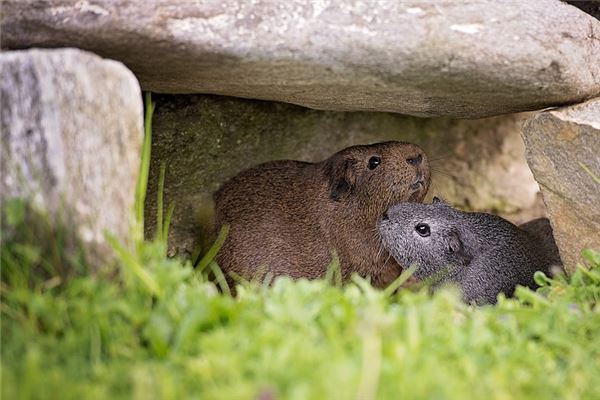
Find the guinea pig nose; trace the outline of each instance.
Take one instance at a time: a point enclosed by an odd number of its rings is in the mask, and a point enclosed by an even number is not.
[[[389,220],[388,212],[386,210],[382,216],[382,220],[385,221]]]
[[[422,155],[420,154],[415,157],[411,157],[406,159],[406,161],[409,165],[416,166],[420,165],[422,161]]]

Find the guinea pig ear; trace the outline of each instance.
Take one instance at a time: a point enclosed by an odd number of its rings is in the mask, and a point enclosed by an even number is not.
[[[448,253],[452,255],[452,257],[459,261],[463,266],[469,264],[472,258],[466,251],[461,240],[458,232],[453,230],[448,236],[447,241],[447,249]]]
[[[351,161],[340,157],[334,157],[327,163],[325,172],[329,181],[330,196],[333,200],[338,201],[352,192],[356,182],[356,175]]]
[[[449,206],[449,204],[444,200],[436,196],[434,196],[431,204],[447,206]]]

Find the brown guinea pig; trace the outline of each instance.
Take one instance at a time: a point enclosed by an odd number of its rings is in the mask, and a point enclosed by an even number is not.
[[[225,183],[215,195],[216,211],[216,228],[228,223],[230,230],[216,258],[217,262],[229,279],[237,275],[249,280],[270,275],[312,279],[324,276],[335,252],[339,257],[342,279],[347,280],[354,271],[363,277],[370,277],[374,287],[385,287],[400,275],[401,269],[383,248],[376,228],[378,218],[393,204],[406,201],[421,202],[429,187],[430,173],[426,155],[418,145],[391,141],[381,143],[348,147],[319,163],[284,160],[268,162],[243,171]]]

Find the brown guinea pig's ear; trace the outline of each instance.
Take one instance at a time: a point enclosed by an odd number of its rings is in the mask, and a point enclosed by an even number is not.
[[[334,157],[326,164],[325,173],[329,182],[330,196],[333,200],[338,201],[350,194],[352,191],[356,182],[356,175],[354,170],[352,161],[341,157]]]

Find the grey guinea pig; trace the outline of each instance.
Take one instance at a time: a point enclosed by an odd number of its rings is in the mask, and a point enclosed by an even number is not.
[[[475,212],[463,212],[452,207],[444,201],[435,198],[431,204],[411,203],[401,203],[390,207],[377,224],[385,247],[402,267],[416,266],[414,277],[419,280],[428,279],[436,280],[434,287],[445,282],[455,283],[459,287],[466,302],[480,304],[495,303],[499,292],[511,297],[517,285],[535,288],[533,274],[539,270],[548,273],[551,262],[547,258],[544,250],[536,238],[503,218],[490,214]]]

